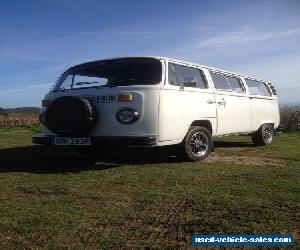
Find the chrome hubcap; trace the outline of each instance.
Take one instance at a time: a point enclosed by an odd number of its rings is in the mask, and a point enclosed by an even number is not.
[[[195,154],[199,156],[205,155],[208,149],[208,142],[209,142],[208,138],[205,134],[201,132],[196,132],[198,133],[193,134],[190,141],[190,145],[191,151]]]
[[[269,143],[273,140],[272,139],[273,136],[271,128],[267,126],[267,128],[266,126],[263,130],[263,137],[266,142]]]

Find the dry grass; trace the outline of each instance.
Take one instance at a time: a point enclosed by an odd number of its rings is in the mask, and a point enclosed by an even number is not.
[[[264,158],[252,156],[236,156],[232,155],[232,156],[216,154],[212,154],[211,156],[206,159],[205,158],[205,162],[212,163],[218,163],[223,164],[221,163],[232,164],[246,165],[265,166],[284,166],[285,164],[284,160],[278,159],[273,159],[272,157],[268,158]]]
[[[13,114],[11,115],[6,115],[8,116],[1,115],[0,118],[0,127],[26,127],[37,126],[40,124],[39,119],[37,114]]]

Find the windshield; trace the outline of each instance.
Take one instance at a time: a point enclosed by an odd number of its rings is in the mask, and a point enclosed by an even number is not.
[[[92,87],[107,87],[133,85],[150,85],[159,83],[161,81],[162,73],[162,67],[159,60],[150,58],[124,58],[122,59],[107,60],[88,63],[76,66],[69,69],[61,76],[55,85],[53,90],[56,91],[62,90],[83,88]]]

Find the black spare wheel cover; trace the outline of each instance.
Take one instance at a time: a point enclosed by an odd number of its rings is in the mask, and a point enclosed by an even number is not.
[[[45,113],[45,124],[51,132],[59,135],[66,136],[75,136],[82,135],[86,133],[92,129],[95,125],[97,121],[97,113],[95,107],[89,100],[81,98],[68,96],[64,96],[58,98],[51,102]]]

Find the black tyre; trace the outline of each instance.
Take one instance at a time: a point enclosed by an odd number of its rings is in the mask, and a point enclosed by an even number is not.
[[[257,132],[256,132],[251,135],[253,143],[256,145],[262,145],[262,146],[266,145],[270,145],[273,143],[275,134],[274,131],[273,125],[271,124],[263,124]]]
[[[86,99],[75,97],[68,96],[64,96],[58,98],[51,102],[44,114],[44,120],[46,125],[50,131],[61,136],[80,136],[92,130],[95,125],[97,121],[97,114],[96,109],[92,102]]]
[[[187,134],[182,142],[180,146],[180,155],[185,159],[191,161],[197,161],[205,159],[211,152],[213,147],[213,145],[212,136],[209,130],[203,127],[197,126],[191,126]]]

